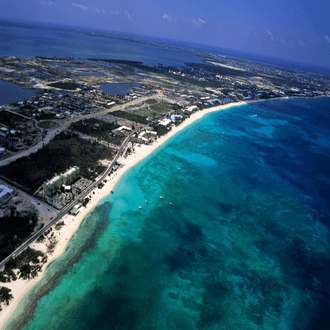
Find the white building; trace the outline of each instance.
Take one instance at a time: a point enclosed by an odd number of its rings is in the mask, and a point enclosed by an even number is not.
[[[15,195],[15,191],[12,189],[11,189],[4,185],[0,185],[0,206],[7,202],[10,199]]]
[[[162,120],[159,122],[159,125],[165,126],[166,127],[172,123],[171,119],[166,118]]]

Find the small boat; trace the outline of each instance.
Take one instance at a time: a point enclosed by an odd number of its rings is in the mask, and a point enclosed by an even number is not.
[[[170,202],[170,205],[172,205],[172,202]]]
[[[139,206],[139,209],[142,209],[142,206]]]
[[[186,162],[189,164],[190,164],[190,161]]]
[[[145,202],[146,203],[148,204],[148,201],[146,199]]]
[[[161,199],[164,199],[163,196],[158,197]]]
[[[181,168],[178,168],[178,170],[181,170]]]
[[[111,195],[112,194],[115,192],[111,191]]]

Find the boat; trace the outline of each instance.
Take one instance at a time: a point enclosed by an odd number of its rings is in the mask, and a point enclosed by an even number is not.
[[[178,168],[178,170],[181,170],[181,168]]]
[[[145,199],[145,203],[148,203],[147,199],[146,201]]]
[[[170,205],[172,205],[172,202],[170,202]]]
[[[142,206],[139,206],[139,209],[142,209]]]
[[[186,162],[189,164],[190,164],[190,161]]]
[[[111,195],[112,194],[115,192],[111,191]]]
[[[163,196],[158,197],[161,199],[164,199]]]

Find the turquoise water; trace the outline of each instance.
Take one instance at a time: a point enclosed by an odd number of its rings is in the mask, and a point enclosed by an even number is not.
[[[330,98],[276,101],[251,104],[207,115],[170,139],[150,156],[128,171],[117,184],[113,194],[104,199],[85,219],[71,241],[65,254],[49,266],[45,277],[21,304],[7,329],[224,329],[319,329],[330,323],[329,310],[329,273],[330,269],[329,230],[330,106]]]

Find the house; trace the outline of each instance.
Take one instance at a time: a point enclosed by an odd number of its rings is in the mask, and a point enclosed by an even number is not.
[[[165,126],[165,127],[169,126],[172,122],[171,119],[165,118],[166,119],[161,119],[163,120],[159,121],[159,125]]]
[[[10,199],[15,195],[15,191],[14,190],[9,188],[6,186],[1,184],[0,187],[0,206],[7,202]]]

